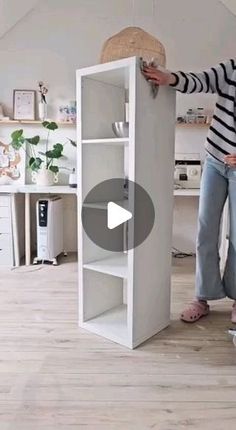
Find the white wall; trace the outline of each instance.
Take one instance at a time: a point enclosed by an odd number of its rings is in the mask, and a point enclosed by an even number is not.
[[[0,101],[4,103],[10,115],[12,110],[12,89],[17,88],[36,88],[38,80],[44,80],[49,86],[50,116],[56,116],[58,104],[75,99],[75,69],[98,62],[101,49],[104,40],[128,25],[138,25],[157,36],[164,43],[167,53],[168,65],[169,69],[201,70],[227,58],[235,56],[236,18],[217,0],[155,0],[136,0],[133,12],[133,0],[40,0],[33,11],[29,14],[0,40]],[[194,250],[196,219],[196,201],[183,201],[179,198],[175,215],[174,238],[174,245],[185,250]],[[202,151],[205,136],[202,132],[182,131],[177,136],[176,149],[185,148],[191,152]],[[182,113],[190,106],[201,106],[212,107],[214,100],[212,96],[196,95],[186,96],[178,95],[178,112]],[[183,219],[188,220],[188,237],[186,237],[186,228]],[[74,156],[69,153],[69,158]]]
[[[0,0],[0,39],[7,32],[16,25],[17,22],[28,13],[29,13],[36,4],[38,0],[21,0],[19,3],[15,0]]]

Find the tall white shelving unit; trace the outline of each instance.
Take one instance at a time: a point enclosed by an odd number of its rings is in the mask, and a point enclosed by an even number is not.
[[[150,92],[150,87],[140,72],[138,58],[134,57],[86,68],[77,71],[78,141],[78,163],[79,181],[78,185],[79,217],[79,326],[130,348],[134,348],[169,325],[170,309],[171,245],[172,237],[174,147],[175,121],[175,92],[169,88],[160,88],[157,98],[153,99]],[[93,243],[86,234],[81,223],[81,213],[83,200],[93,187],[104,180],[116,178],[125,178],[125,176],[141,185],[151,196],[155,209],[156,216],[154,226],[148,238],[138,247],[125,253],[108,252]],[[124,105],[128,98],[129,104],[129,138],[115,138],[112,131],[112,122],[124,120]],[[91,217],[99,210],[99,216],[107,216],[104,195],[101,201],[91,202]],[[107,195],[105,201],[116,200],[115,196]]]

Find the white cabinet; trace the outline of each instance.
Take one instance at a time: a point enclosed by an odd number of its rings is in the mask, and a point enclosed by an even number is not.
[[[12,228],[11,205],[11,195],[0,195],[0,266],[12,266],[14,263],[13,253]]]
[[[138,58],[134,57],[83,69],[77,71],[78,138],[79,204],[79,322],[80,326],[130,348],[134,348],[163,329],[169,324],[170,312],[171,249],[172,235],[174,158],[175,113],[175,92],[170,88],[160,88],[157,98],[152,97],[150,87],[140,72]],[[151,196],[155,210],[155,222],[151,233],[142,244],[126,253],[106,251],[92,242],[83,229],[80,217],[83,201],[89,191],[100,182],[109,179],[127,177],[142,186]],[[124,105],[129,101],[129,138],[115,138],[112,129],[113,121],[124,121]],[[104,201],[109,201],[111,196],[101,196],[101,200],[91,203],[91,211],[106,208]]]

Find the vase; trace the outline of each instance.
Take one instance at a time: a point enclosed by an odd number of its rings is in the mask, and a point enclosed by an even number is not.
[[[51,186],[57,183],[58,183],[58,173],[54,173],[49,170],[45,168],[41,168],[38,172],[33,171],[32,174],[32,182],[39,186]]]
[[[47,118],[47,104],[43,102],[39,102],[38,107],[39,118],[42,122],[43,121]]]

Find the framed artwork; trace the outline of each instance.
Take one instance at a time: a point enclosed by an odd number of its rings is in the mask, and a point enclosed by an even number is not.
[[[36,95],[36,91],[32,90],[14,90],[13,95],[13,105],[14,119],[17,120],[35,120],[35,113]]]
[[[22,149],[20,150],[15,150],[12,146],[2,141],[4,140],[0,138],[0,184],[11,185],[15,183],[21,184],[21,185],[25,184],[25,153]]]

